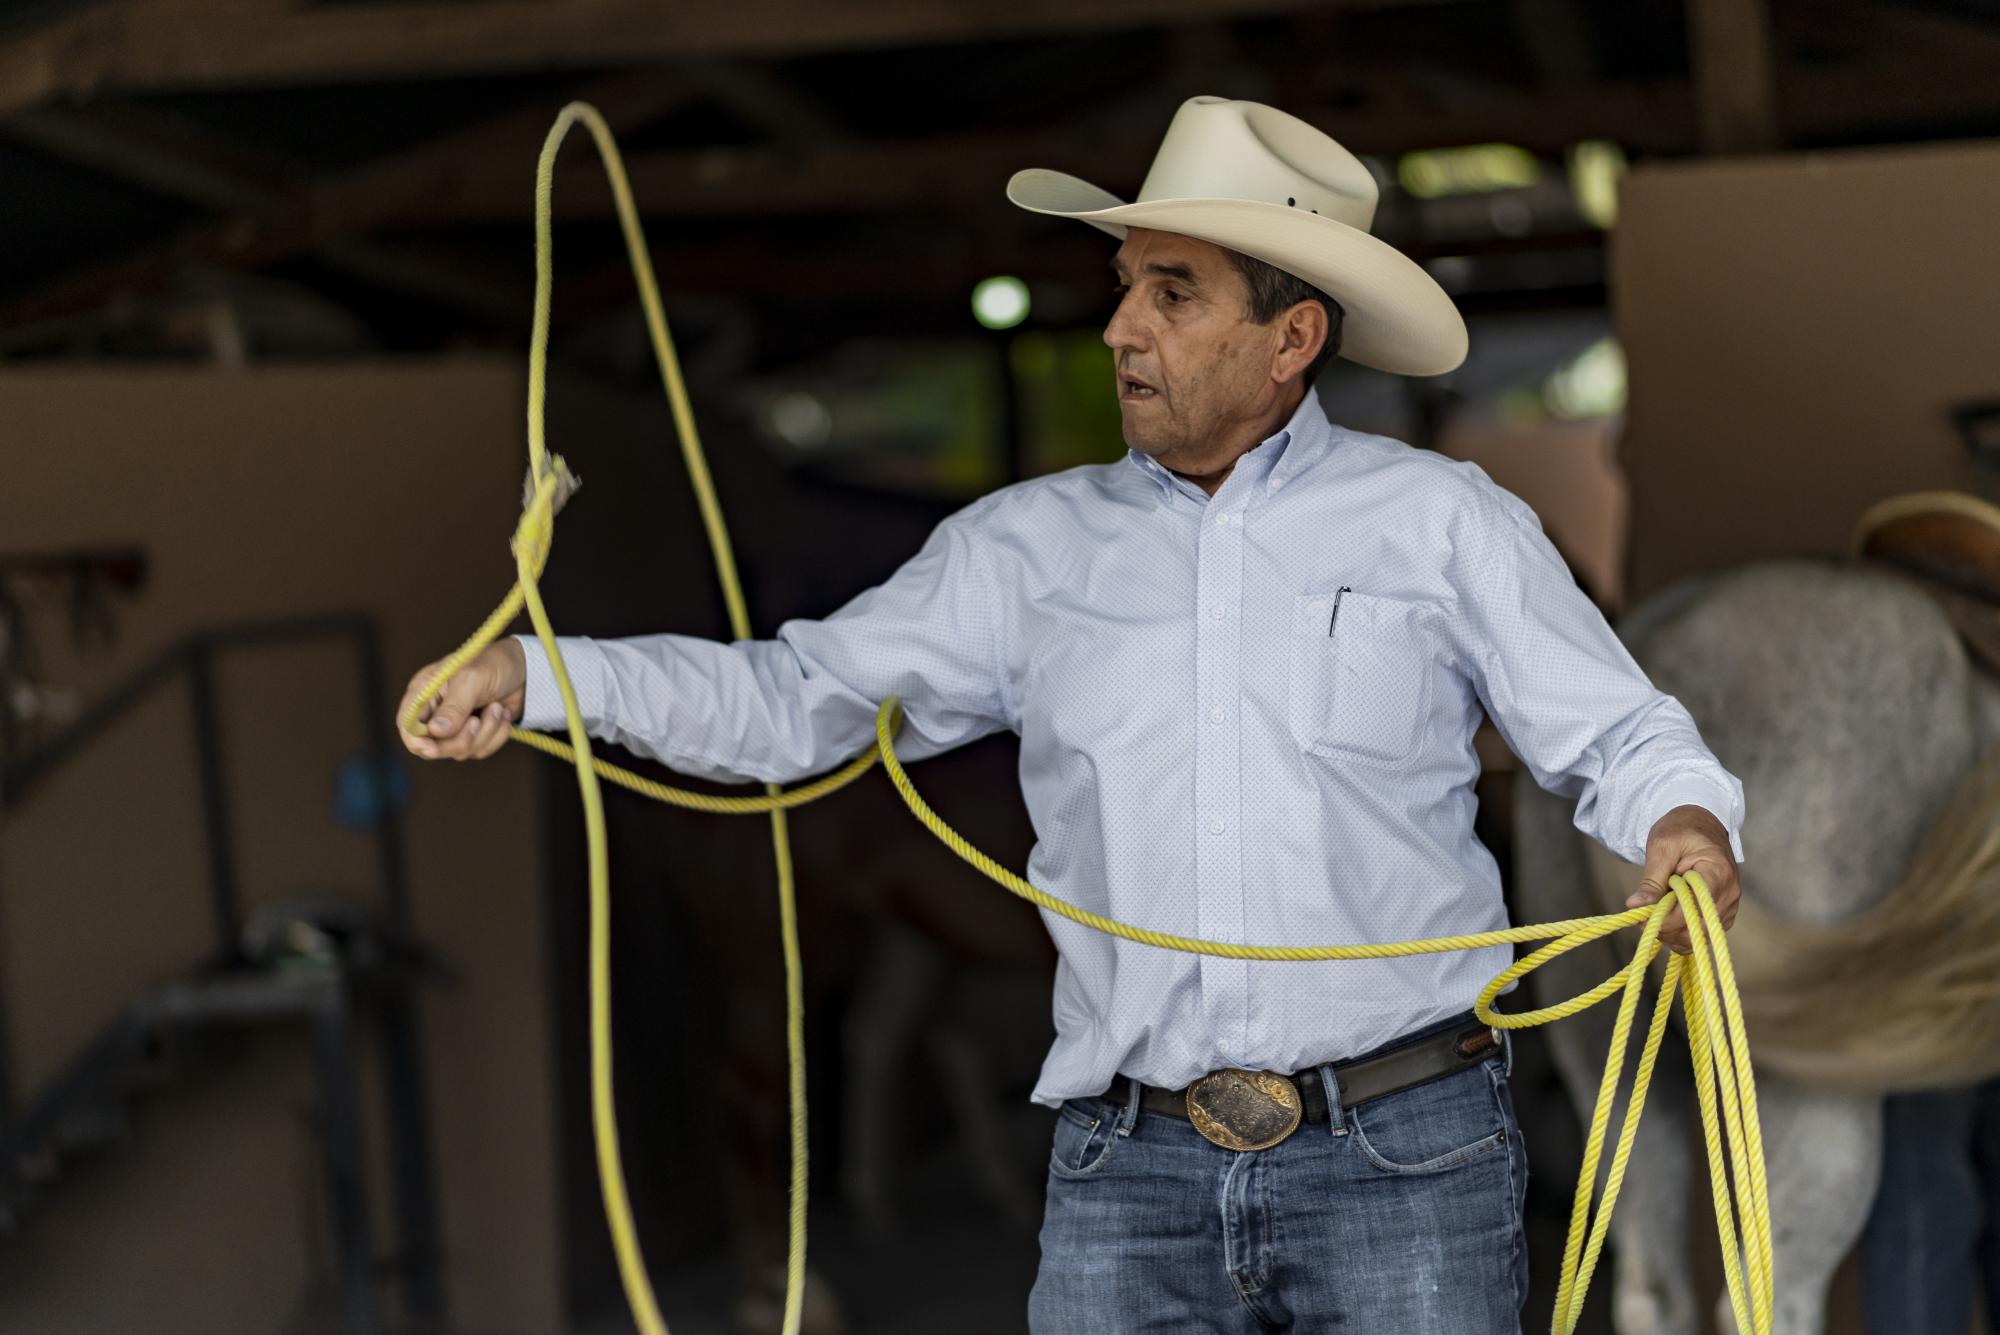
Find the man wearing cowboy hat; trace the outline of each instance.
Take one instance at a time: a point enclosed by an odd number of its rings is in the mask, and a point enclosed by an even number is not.
[[[1569,575],[1529,509],[1474,466],[1329,423],[1311,381],[1332,355],[1402,374],[1442,374],[1462,362],[1468,335],[1450,300],[1416,264],[1369,234],[1377,187],[1362,163],[1313,126],[1258,103],[1200,97],[1180,107],[1135,203],[1049,170],[1017,173],[1008,197],[1026,209],[1085,221],[1116,237],[1117,307],[1103,337],[1114,352],[1126,455],[995,491],[950,517],[896,574],[824,619],[787,621],[770,640],[723,644],[679,635],[561,643],[592,733],[711,779],[789,782],[825,771],[872,745],[877,702],[896,694],[907,711],[898,754],[916,760],[1006,728],[1021,736],[1021,783],[1037,834],[1029,879],[1072,904],[1161,932],[1262,945],[1385,942],[1504,927],[1499,871],[1473,833],[1476,726],[1488,714],[1541,785],[1577,797],[1577,826],[1646,869],[1631,904],[1657,900],[1670,873],[1698,868],[1734,919],[1743,796],[1674,699],[1655,691]],[[1162,951],[1043,915],[1061,953],[1052,1003],[1057,1038],[1032,1097],[1056,1110],[1034,1332],[1297,1330],[1462,1335],[1516,1330],[1526,1287],[1524,1152],[1508,1088],[1509,1050],[1468,1008],[1510,950],[1357,962],[1250,962]],[[454,679],[411,752],[427,758],[492,755],[512,721],[557,728],[562,710],[542,650],[524,638],[495,645]]]

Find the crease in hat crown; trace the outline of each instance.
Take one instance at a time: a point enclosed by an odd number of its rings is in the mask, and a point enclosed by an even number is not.
[[[1186,100],[1176,112],[1134,201],[1140,203],[1179,198],[1234,198],[1296,208],[1369,231],[1380,195],[1374,176],[1352,153],[1309,123],[1271,106],[1203,95]]]

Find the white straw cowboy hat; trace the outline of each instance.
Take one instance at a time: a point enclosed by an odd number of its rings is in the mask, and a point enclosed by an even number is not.
[[[1365,165],[1332,138],[1296,117],[1260,103],[1200,95],[1180,105],[1133,203],[1071,175],[1041,168],[1015,172],[1006,191],[1012,203],[1034,212],[1078,219],[1122,239],[1133,226],[1187,235],[1251,256],[1304,280],[1339,301],[1345,312],[1341,356],[1376,369],[1410,375],[1442,375],[1465,360],[1467,328],[1450,298],[1419,265],[1369,232],[1378,200],[1377,184]]]

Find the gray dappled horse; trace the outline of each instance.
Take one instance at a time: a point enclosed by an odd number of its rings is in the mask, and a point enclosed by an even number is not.
[[[1789,1335],[1822,1331],[1829,1281],[1865,1225],[1879,1175],[1882,1091],[1919,1084],[1912,1074],[1943,1069],[1944,1046],[1974,1038],[1974,1065],[1991,1070],[1990,1031],[1946,1033],[1924,988],[1954,965],[1951,934],[1935,931],[1928,964],[1911,964],[1909,949],[1835,949],[1816,960],[1814,942],[1837,938],[1844,924],[1921,917],[1930,882],[1904,873],[1946,814],[1960,786],[1991,770],[1978,764],[2000,732],[2000,683],[1974,663],[1946,616],[1920,585],[1870,565],[1780,560],[1680,583],[1642,605],[1619,626],[1624,641],[1657,686],[1684,702],[1713,750],[1746,787],[1744,911],[1728,940],[1745,978],[1745,1002],[1769,1172],[1775,1275],[1774,1332]],[[1613,1227],[1612,1313],[1620,1335],[1691,1335],[1703,1327],[1694,1301],[1688,1242],[1691,1193],[1690,1122],[1698,1122],[1684,1042],[1673,1038],[1662,1057]],[[1573,829],[1571,801],[1516,784],[1516,897],[1525,922],[1620,910],[1638,875]],[[1570,1097],[1585,1118],[1593,1106],[1616,1006],[1610,1002],[1548,1029],[1552,1053]],[[1633,939],[1627,932],[1556,961],[1533,977],[1539,1002],[1574,994],[1616,970]],[[1809,1013],[1780,1016],[1788,988],[1759,985],[1760,961],[1783,960],[1791,991],[1813,990]],[[1815,1032],[1831,1046],[1880,1017],[1885,1029],[1871,1040],[1847,1043],[1840,1063],[1812,1066]],[[1793,1064],[1760,1051],[1760,1005],[1766,1034],[1788,1025]],[[1963,951],[1990,950],[1991,942],[1966,938]],[[1717,1323],[1733,1330],[1724,1297]]]

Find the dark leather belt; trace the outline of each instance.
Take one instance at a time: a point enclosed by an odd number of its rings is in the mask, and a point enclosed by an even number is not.
[[[1226,1148],[1245,1150],[1266,1148],[1283,1140],[1301,1123],[1326,1123],[1329,1115],[1324,1086],[1314,1067],[1296,1075],[1229,1068],[1210,1074],[1180,1090],[1142,1084],[1138,1106],[1145,1111],[1192,1122],[1205,1137]],[[1477,1022],[1440,1031],[1364,1058],[1330,1064],[1337,1078],[1341,1104],[1347,1109],[1469,1069],[1502,1049],[1501,1032]],[[1121,1105],[1130,1097],[1131,1080],[1120,1074],[1103,1097]]]

